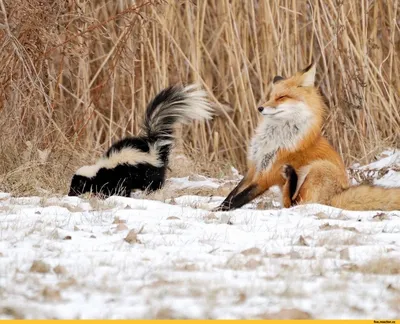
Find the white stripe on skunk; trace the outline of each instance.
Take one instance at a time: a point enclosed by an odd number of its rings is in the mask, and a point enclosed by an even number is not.
[[[103,157],[98,160],[96,164],[88,166],[84,166],[77,170],[75,174],[76,175],[84,176],[89,178],[93,178],[101,168],[111,169],[115,168],[119,164],[129,164],[133,165],[141,163],[147,163],[157,167],[162,167],[163,163],[159,158],[158,154],[153,145],[152,147],[151,145],[149,153],[138,150],[130,147],[124,148],[119,151],[111,153],[110,157]]]
[[[164,183],[166,170],[168,163],[171,146],[174,140],[174,134],[173,129],[175,124],[180,123],[187,124],[194,120],[205,120],[211,118],[213,111],[207,99],[205,91],[200,89],[198,85],[190,85],[186,87],[174,86],[164,89],[154,97],[147,107],[143,127],[144,135],[135,137],[127,137],[113,144],[102,158],[98,160],[96,164],[89,166],[84,166],[77,170],[72,179],[68,196],[74,196],[89,192],[100,194],[104,196],[117,195],[130,196],[131,189],[137,189],[153,191],[162,187]]]

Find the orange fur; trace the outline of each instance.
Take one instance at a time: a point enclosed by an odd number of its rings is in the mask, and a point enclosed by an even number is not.
[[[303,182],[298,184],[299,189],[298,194],[295,198],[296,203],[300,204],[309,203],[317,203],[324,204],[339,208],[350,210],[400,210],[400,188],[387,188],[363,185],[359,186],[349,186],[346,178],[343,177],[342,170],[332,163],[328,161],[321,160],[312,162],[308,167],[299,170],[299,175],[306,171],[305,177]]]
[[[281,149],[278,151],[276,161],[269,170],[265,171],[258,175],[262,182],[269,182],[268,187],[275,185],[283,186],[284,182],[280,174],[281,169],[284,164],[291,164],[296,170],[311,163],[311,161],[320,159],[327,160],[341,167],[345,174],[345,167],[340,156],[322,135],[321,132],[326,107],[320,94],[317,88],[313,87],[299,87],[298,85],[302,83],[304,77],[302,73],[298,72],[295,76],[278,82],[273,88],[269,100],[262,106],[276,107],[279,103],[297,100],[306,103],[315,118],[314,122],[305,135],[293,150]]]
[[[350,209],[365,207],[371,209],[399,208],[399,189],[388,190],[379,188],[349,188],[349,181],[344,164],[340,156],[322,135],[321,130],[323,123],[326,106],[318,90],[314,85],[315,65],[311,65],[288,79],[274,78],[274,83],[269,100],[259,110],[265,117],[256,132],[249,150],[248,171],[243,179],[216,210],[229,210],[239,208],[266,191],[272,186],[277,185],[281,188],[283,195],[283,207],[289,207],[294,203],[304,203],[315,202]],[[289,183],[282,174],[283,165],[291,165],[295,170],[299,178],[298,188],[294,197],[290,196]],[[376,203],[377,199],[371,199],[371,195],[380,195],[391,196],[387,199],[381,199]],[[356,198],[360,200],[369,199],[372,204],[355,203],[351,201]],[[286,126],[291,133],[286,138],[282,131]],[[387,207],[383,206],[382,202],[387,203]]]
[[[342,179],[344,183],[348,183],[347,174],[342,160],[339,155],[328,142],[325,138],[320,135],[317,139],[312,140],[312,138],[305,138],[302,142],[302,147],[298,150],[292,151],[282,150],[278,152],[276,160],[269,170],[268,170],[253,174],[253,178],[252,183],[256,183],[262,188],[262,193],[269,189],[272,186],[277,185],[281,188],[282,194],[284,192],[283,188],[286,182],[281,173],[282,167],[287,164],[292,165],[296,171],[304,167],[310,165],[313,161],[320,160],[330,161],[337,169],[336,175]],[[283,196],[283,200],[288,201],[289,197]]]

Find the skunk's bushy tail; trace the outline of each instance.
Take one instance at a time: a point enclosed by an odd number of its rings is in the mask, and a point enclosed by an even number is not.
[[[167,88],[158,93],[154,99],[147,106],[144,124],[144,131],[150,142],[162,141],[167,145],[173,141],[173,128],[175,124],[180,123],[186,124],[194,120],[203,120],[212,118],[212,109],[206,97],[206,92],[200,89],[198,85],[190,85],[185,87],[176,85]]]

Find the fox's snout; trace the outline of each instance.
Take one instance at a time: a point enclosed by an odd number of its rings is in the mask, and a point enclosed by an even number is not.
[[[271,105],[267,103],[267,104],[262,105],[264,106],[259,106],[257,109],[259,112],[260,113],[264,115],[265,114],[269,114],[275,111],[276,109],[276,107]]]
[[[267,102],[262,103],[262,105],[257,108],[258,112],[262,114],[268,114],[272,112],[273,111],[275,111],[277,107],[275,102],[271,101],[267,101]]]

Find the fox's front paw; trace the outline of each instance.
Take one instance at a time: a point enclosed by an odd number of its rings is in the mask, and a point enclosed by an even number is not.
[[[295,173],[295,169],[290,165],[288,164],[286,164],[282,166],[281,173],[282,177],[286,180],[290,179],[293,173]]]

